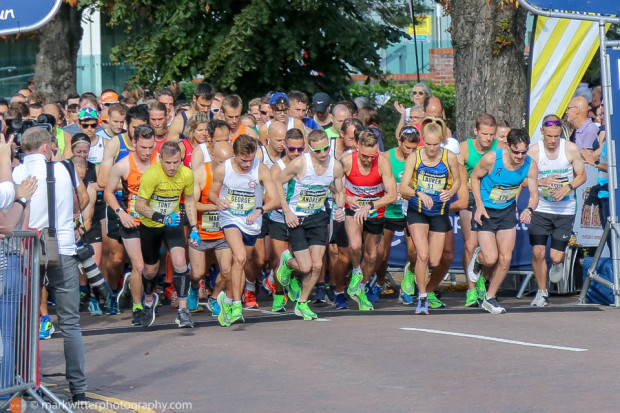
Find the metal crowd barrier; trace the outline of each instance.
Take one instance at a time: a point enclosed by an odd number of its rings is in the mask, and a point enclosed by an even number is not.
[[[12,400],[18,400],[26,394],[41,405],[44,411],[51,412],[50,404],[60,407],[63,411],[72,412],[61,400],[39,382],[39,336],[38,331],[39,321],[40,284],[39,243],[36,231],[17,231],[0,241],[0,407],[0,412],[8,411]],[[45,402],[41,395],[46,396],[51,403]]]

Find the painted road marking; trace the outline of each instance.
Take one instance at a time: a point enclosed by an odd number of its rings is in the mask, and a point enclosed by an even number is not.
[[[553,349],[566,351],[579,352],[589,351],[588,349],[541,344],[535,343],[531,343],[520,341],[486,336],[462,333],[439,330],[418,328],[401,328],[401,330],[425,332],[429,333],[462,337],[471,338],[490,341],[534,347]]]

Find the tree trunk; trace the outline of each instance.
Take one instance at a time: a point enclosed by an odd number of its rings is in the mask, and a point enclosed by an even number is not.
[[[527,63],[524,54],[524,43],[526,11],[522,8],[515,8],[507,4],[502,12],[497,0],[451,0],[450,5],[452,42],[454,50],[455,99],[456,107],[456,132],[459,139],[463,140],[472,136],[475,120],[479,114],[488,113],[492,115],[498,120],[507,120],[513,128],[521,128],[523,115],[526,107],[527,85],[526,75]],[[494,47],[498,38],[513,39],[512,43],[502,48],[497,55],[493,53]],[[501,31],[498,25],[502,19],[506,19],[508,33]]]
[[[76,92],[76,75],[77,55],[83,31],[81,25],[81,18],[82,12],[76,7],[63,2],[56,16],[47,24],[40,29],[39,41],[39,50],[36,56],[36,61],[34,73],[34,81],[36,89],[44,93],[49,101],[56,101],[66,99],[67,94]]]

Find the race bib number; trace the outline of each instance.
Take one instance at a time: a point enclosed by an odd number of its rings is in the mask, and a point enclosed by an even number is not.
[[[149,206],[155,211],[160,213],[164,215],[168,215],[174,213],[176,209],[179,204],[179,197],[165,197],[156,195],[152,195],[151,200]]]
[[[206,232],[216,232],[220,230],[219,217],[219,211],[208,211],[202,212],[201,223],[201,229]]]
[[[381,198],[377,196],[375,197],[369,197],[358,199],[357,202],[360,207],[360,208],[367,204],[368,204],[372,201],[375,201]],[[378,215],[377,209],[372,209],[374,210],[370,210],[368,214],[368,218],[376,218]]]
[[[230,202],[229,209],[230,213],[234,215],[238,215],[243,216],[249,215],[255,208],[255,191],[228,190],[227,197],[226,199]]]
[[[140,215],[136,210],[136,206],[137,196],[136,194],[132,194],[129,199],[129,203],[127,211],[129,215],[133,217],[138,218],[140,217]]]
[[[327,189],[323,187],[318,187],[316,190],[311,187],[307,187],[302,189],[300,193],[296,208],[296,212],[306,213],[309,214],[313,214],[323,209],[325,202],[327,194]]]
[[[517,194],[518,194],[519,186],[504,186],[498,185],[493,188],[488,198],[494,203],[500,204],[508,202],[516,198]]]
[[[568,185],[569,181],[567,177],[560,177],[556,179],[562,182],[560,183],[551,185],[548,187],[542,187],[542,196],[546,201],[553,202],[558,202],[568,200],[570,199],[569,195],[561,199],[557,200],[552,197],[552,193],[555,189],[560,188],[565,185]]]
[[[418,183],[418,189],[427,194],[432,195],[438,195],[441,191],[445,189],[446,183],[445,174],[435,174],[422,170],[418,176],[417,185]]]

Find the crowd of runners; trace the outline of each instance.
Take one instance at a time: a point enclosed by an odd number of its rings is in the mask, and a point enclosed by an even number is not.
[[[98,97],[91,93],[69,97],[65,105],[46,104],[28,96],[0,108],[6,122],[19,118],[52,123],[56,159],[71,159],[89,194],[89,204],[76,217],[76,240],[94,247],[94,259],[113,292],[101,302],[83,274],[80,281],[81,305],[95,315],[132,311],[132,325],[148,327],[155,323],[158,305],[178,306],[177,325],[193,328],[192,313],[209,310],[224,327],[243,320],[243,310],[258,308],[256,294],[261,288],[272,297],[271,312],[292,311],[306,321],[318,318],[309,304],[330,302],[336,309],[372,310],[386,286],[387,263],[395,232],[405,232],[407,259],[398,299],[402,304],[415,306],[415,314],[428,314],[430,309],[446,306],[435,293],[454,260],[454,234],[448,214],[460,214],[465,245],[463,261],[469,285],[462,304],[481,307],[494,315],[505,312],[496,295],[509,269],[515,242],[517,222],[530,224],[530,241],[534,247],[533,264],[539,288],[532,306],[548,305],[546,247],[550,235],[551,280],[561,277],[564,254],[576,212],[575,188],[585,182],[585,167],[578,147],[563,136],[563,120],[548,114],[541,124],[543,140],[531,146],[527,132],[496,120],[491,114],[478,115],[472,137],[459,142],[449,129],[441,103],[423,83],[413,87],[411,108],[394,104],[401,117],[396,133],[397,146],[385,151],[385,137],[378,124],[377,111],[364,100],[333,102],[325,92],[309,97],[300,91],[277,92],[251,100],[246,107],[239,96],[216,93],[208,83],[197,84],[190,103],[181,102],[168,87],[139,102],[108,90]],[[54,329],[43,300],[40,338],[48,338]],[[517,211],[516,200],[526,186],[530,197],[526,210]]]

